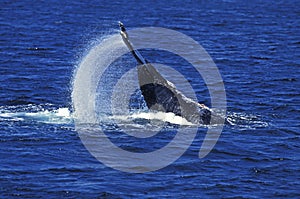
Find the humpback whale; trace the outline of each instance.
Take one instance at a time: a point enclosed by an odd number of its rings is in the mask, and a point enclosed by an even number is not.
[[[129,39],[128,34],[123,23],[119,22],[120,32],[121,37],[125,44],[128,48],[133,56],[136,60],[138,65],[137,68],[139,86],[147,106],[151,110],[158,111],[171,112],[178,116],[180,116],[184,118],[188,121],[194,124],[206,124],[204,125],[212,124],[211,119],[212,114],[212,110],[203,104],[198,103],[187,97],[176,88],[173,83],[172,83],[162,76],[150,62],[142,56],[138,50],[134,48],[134,46]]]

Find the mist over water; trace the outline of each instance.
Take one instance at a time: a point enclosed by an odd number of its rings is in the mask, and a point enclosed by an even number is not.
[[[96,93],[100,76],[115,59],[116,61],[115,52],[117,51],[126,52],[125,46],[119,36],[120,35],[115,35],[108,41],[104,39],[99,45],[93,47],[89,52],[82,60],[79,66],[76,71],[76,77],[73,82],[73,87],[72,96],[73,106],[76,107],[74,114],[77,119],[84,123],[93,123],[97,121],[96,110]],[[99,103],[100,108],[105,114],[105,108],[110,105],[105,100],[101,100],[101,103]]]

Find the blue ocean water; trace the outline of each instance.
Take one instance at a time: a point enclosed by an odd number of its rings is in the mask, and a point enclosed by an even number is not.
[[[135,198],[139,197],[210,198],[300,198],[300,180],[299,129],[300,111],[300,65],[299,2],[295,1],[179,1],[170,2],[166,1],[141,2],[129,1],[76,1],[68,2],[53,0],[49,1],[0,1],[0,98],[0,198]],[[181,158],[169,166],[160,170],[143,174],[134,174],[118,171],[105,166],[94,158],[83,145],[75,129],[71,114],[68,110],[72,110],[72,85],[74,72],[83,57],[94,43],[103,37],[118,32],[117,22],[121,20],[129,28],[155,26],[173,29],[191,37],[202,45],[213,58],[223,78],[227,96],[227,114],[231,124],[226,125],[215,147],[209,155],[202,159],[197,157],[205,130],[201,129],[193,143]],[[146,53],[149,60],[178,65],[175,61],[167,56],[161,58],[159,53]],[[197,93],[204,103],[210,103],[208,91],[203,86]],[[157,143],[170,141],[159,136]],[[171,132],[166,137],[173,137]]]

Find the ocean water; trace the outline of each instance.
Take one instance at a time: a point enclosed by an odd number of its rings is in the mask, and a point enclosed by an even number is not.
[[[0,198],[171,198],[300,198],[300,157],[299,153],[300,107],[300,14],[298,1],[172,1],[137,2],[133,1],[77,1],[67,2],[54,0],[48,1],[4,1],[0,2],[0,156]],[[127,173],[107,167],[90,154],[81,141],[74,123],[72,101],[75,74],[84,56],[88,54],[94,45],[98,45],[106,37],[118,33],[117,21],[122,21],[129,29],[152,26],[168,28],[186,34],[201,44],[211,56],[215,62],[223,79],[227,97],[227,122],[215,147],[205,158],[199,159],[197,155],[207,128],[200,127],[196,137],[186,152],[176,161],[163,169],[141,174]],[[110,128],[109,134],[114,142],[119,142],[130,150],[154,150],[165,145],[175,136],[172,127],[136,146],[137,140],[128,140],[114,128]],[[185,63],[180,59],[163,52],[145,50],[144,55],[151,61],[172,66],[181,73]],[[192,83],[200,102],[210,105],[210,97],[204,82],[192,73],[187,73],[188,78]],[[115,62],[112,68],[120,66],[119,70],[111,70],[106,73],[107,77],[116,76],[133,67],[134,62],[130,56],[125,56]],[[105,96],[97,98],[98,113],[102,111],[105,106]],[[102,78],[100,85],[107,85],[107,91],[112,87],[111,83]],[[104,88],[99,85],[98,92],[102,93]],[[142,126],[145,118],[140,115]],[[165,121],[160,121],[154,125],[160,125]]]

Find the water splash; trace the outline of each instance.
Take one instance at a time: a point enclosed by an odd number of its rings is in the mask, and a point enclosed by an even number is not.
[[[69,109],[67,108],[53,108],[55,107],[50,108],[49,105],[24,105],[22,106],[12,106],[0,107],[0,121],[34,121],[43,123],[54,124],[68,124],[73,123],[73,118],[71,113]]]
[[[227,117],[227,122],[233,127],[235,127],[241,129],[254,129],[268,127],[269,125],[270,124],[261,117],[263,116],[252,114],[246,113],[228,112]]]
[[[108,105],[105,100],[102,100],[102,103],[97,104],[100,107],[96,107],[97,89],[99,81],[100,81],[99,77],[106,69],[111,63],[119,57],[118,54],[126,53],[126,49],[118,34],[110,36],[108,40],[106,36],[99,40],[99,42],[89,50],[87,54],[83,57],[80,63],[75,72],[76,78],[75,76],[73,82],[72,99],[74,111],[74,117],[82,123],[98,123],[98,118],[96,110],[100,110],[107,114],[106,109]]]
[[[196,126],[196,125],[188,121],[184,118],[176,115],[174,113],[168,112],[169,113],[161,112],[138,112],[140,113],[135,113],[128,115],[116,115],[110,118],[114,120],[119,120],[125,122],[133,122],[140,119],[143,119],[150,122],[153,121],[167,122],[171,124],[174,124],[186,126]]]

